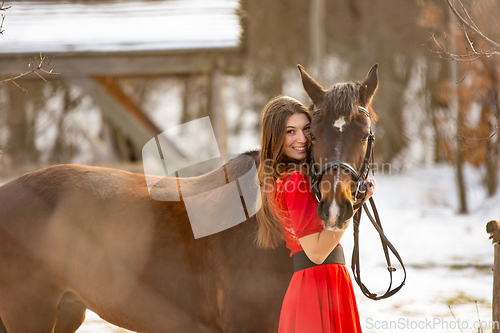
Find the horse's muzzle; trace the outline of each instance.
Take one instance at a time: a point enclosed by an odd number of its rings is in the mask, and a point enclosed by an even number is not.
[[[317,212],[318,216],[324,221],[325,227],[330,229],[334,227],[341,229],[345,228],[348,220],[352,217],[353,213],[353,207],[351,201],[347,199],[343,199],[341,204],[339,206],[335,201],[330,204],[327,200],[323,199],[318,203]]]

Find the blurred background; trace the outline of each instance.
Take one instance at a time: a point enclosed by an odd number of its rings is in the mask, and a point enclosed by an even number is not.
[[[24,173],[58,163],[73,163],[107,166],[142,173],[141,151],[144,144],[163,131],[191,120],[210,115],[221,153],[239,153],[258,147],[260,132],[260,112],[269,99],[280,94],[290,95],[309,105],[296,65],[301,63],[324,88],[343,81],[362,81],[373,64],[379,63],[379,89],[372,105],[380,119],[375,126],[375,163],[388,165],[379,172],[377,201],[388,224],[387,231],[415,274],[399,294],[381,305],[358,297],[363,326],[368,333],[378,329],[368,327],[367,318],[404,318],[450,317],[449,304],[470,321],[477,320],[475,301],[486,319],[491,318],[491,301],[493,250],[484,227],[490,219],[500,219],[498,187],[500,145],[497,133],[499,126],[500,50],[480,35],[500,43],[500,4],[495,0],[452,2],[477,33],[465,29],[446,1],[438,0],[309,0],[216,0],[100,1],[6,1],[1,12],[4,17],[0,42],[0,174],[3,183]],[[368,257],[369,267],[383,267],[381,261]],[[88,321],[96,325],[106,325],[90,312]],[[96,326],[83,326],[79,332],[94,331]],[[375,244],[376,238],[367,234],[366,243]],[[179,133],[186,141],[196,133]]]

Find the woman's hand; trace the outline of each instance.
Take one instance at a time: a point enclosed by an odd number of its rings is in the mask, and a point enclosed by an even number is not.
[[[367,188],[369,189],[366,190],[366,194],[364,199],[358,199],[355,203],[355,205],[360,203],[364,203],[374,194],[375,190],[376,180],[374,179],[367,179],[363,182],[365,183],[369,183],[370,182],[374,185]]]

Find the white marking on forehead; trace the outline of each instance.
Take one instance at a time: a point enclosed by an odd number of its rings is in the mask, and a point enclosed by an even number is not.
[[[343,127],[346,123],[344,118],[343,116],[338,119],[337,119],[333,125],[335,127],[339,128],[339,129],[341,133],[343,129]]]

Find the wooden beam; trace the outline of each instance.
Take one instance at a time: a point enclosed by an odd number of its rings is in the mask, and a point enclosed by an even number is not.
[[[122,105],[111,96],[94,80],[87,78],[71,79],[69,82],[83,89],[85,93],[91,97],[96,105],[98,105],[105,116],[123,133],[127,136],[139,147],[143,146],[148,141],[158,133],[150,131],[139,124],[135,123],[134,119],[126,112],[123,111]]]
[[[157,136],[160,132],[147,118],[138,107],[130,105],[133,104],[126,95],[117,91],[118,88],[112,84],[110,89],[111,93],[95,80],[87,78],[76,78],[69,81],[70,83],[82,88],[87,95],[89,95],[100,108],[103,113],[125,136],[129,137],[137,148],[142,149],[146,143]],[[163,152],[173,158],[184,159],[184,155],[172,144],[165,145],[169,151]],[[119,101],[118,98],[125,98],[130,101]]]
[[[133,119],[155,136],[161,133],[161,131],[127,95],[123,91],[116,81],[116,78],[110,77],[97,76],[92,78],[101,85],[103,89],[119,103],[124,111],[128,113],[132,119]]]
[[[140,76],[167,76],[206,73],[210,73],[216,63],[225,74],[237,74],[242,72],[242,56],[238,53],[227,51],[215,51],[204,50],[197,52],[140,53],[93,54],[61,55],[46,55],[51,61],[51,67],[64,78],[76,78],[94,76],[113,76],[117,77]],[[0,79],[31,70],[28,66],[29,60],[40,55],[21,54],[23,55],[0,55]]]
[[[219,68],[215,67],[210,74],[209,93],[209,101],[208,110],[220,153],[223,157],[227,152],[227,129],[225,113],[223,105],[222,91],[223,87],[223,76]]]

